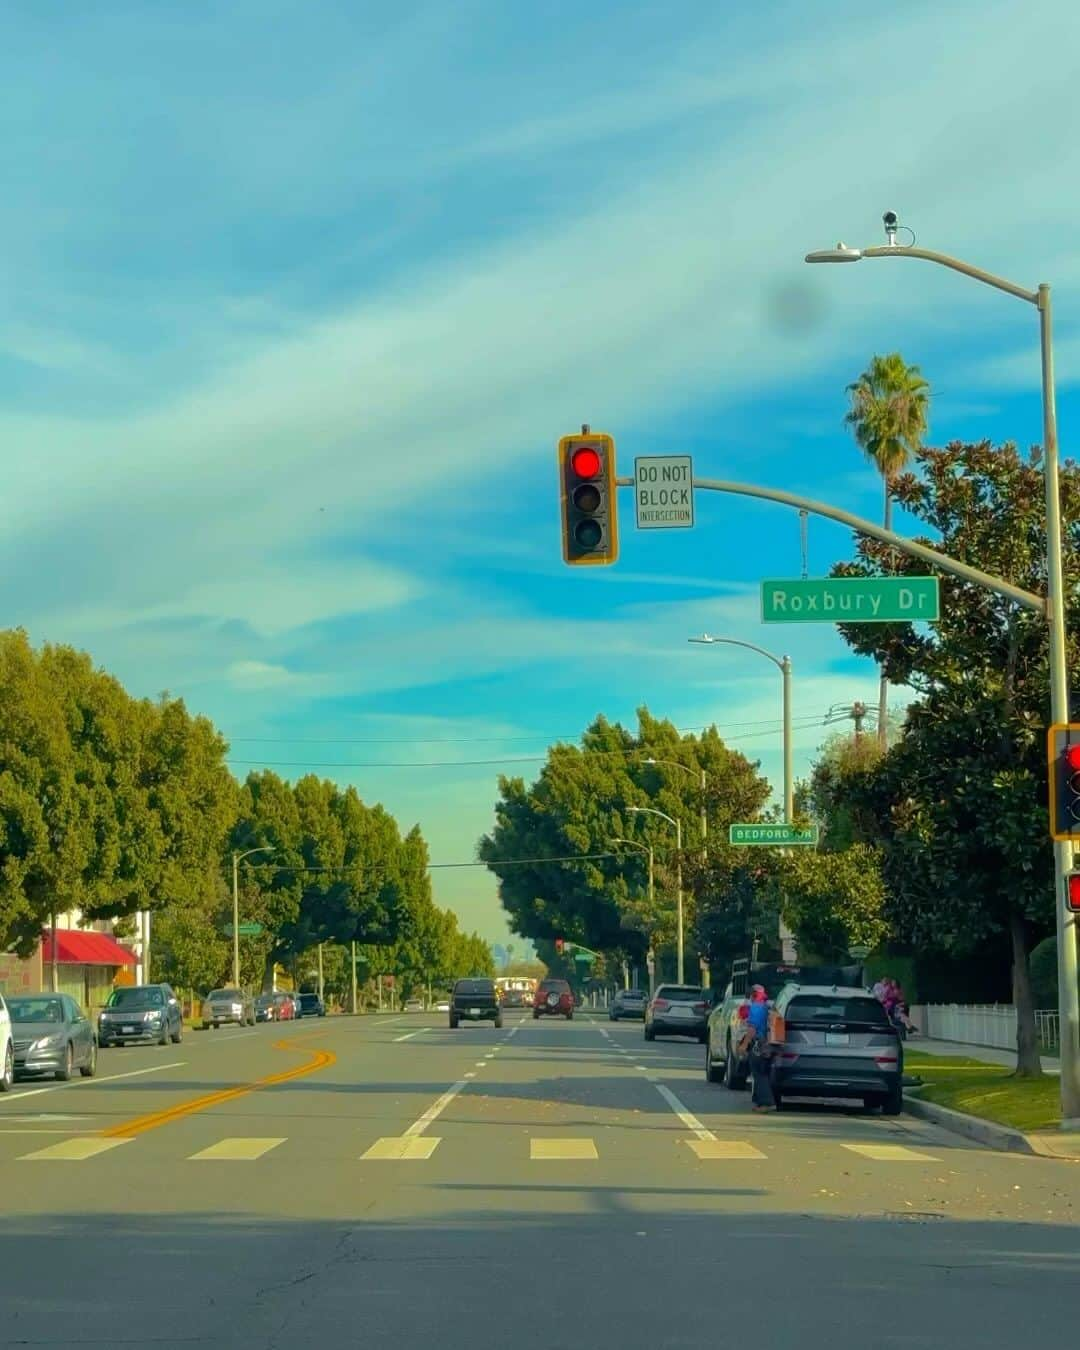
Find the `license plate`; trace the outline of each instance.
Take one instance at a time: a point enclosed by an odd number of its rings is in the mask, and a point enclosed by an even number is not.
[[[850,1037],[848,1033],[826,1032],[825,1039],[826,1046],[848,1046],[850,1043]]]
[[[122,1034],[134,1034],[135,1030],[134,1026],[123,1026],[121,1030],[122,1030]]]
[[[480,1010],[476,1008],[468,1009],[468,1015],[471,1017],[480,1017]]]
[[[690,1009],[677,1005],[672,1008],[672,1015],[677,1018],[683,1018],[690,1017],[692,1014]]]

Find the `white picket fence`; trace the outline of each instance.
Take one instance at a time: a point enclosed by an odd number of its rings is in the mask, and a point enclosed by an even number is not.
[[[1012,1050],[1016,1047],[1017,1021],[1015,1008],[1010,1005],[924,1005],[912,1010],[912,1018],[923,1034],[933,1039],[948,1040],[966,1044]],[[1059,1042],[1057,1010],[1038,1010],[1035,1014],[1040,1045],[1045,1049],[1056,1050]]]

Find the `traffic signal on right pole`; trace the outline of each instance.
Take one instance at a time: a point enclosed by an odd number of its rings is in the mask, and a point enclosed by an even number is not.
[[[1048,765],[1050,800],[1050,833],[1054,840],[1080,840],[1080,723],[1051,725],[1048,734]]]
[[[615,450],[614,440],[610,435],[583,430],[580,435],[562,437],[558,446],[558,461],[563,551],[564,561],[570,565],[603,565],[614,563],[618,556]]]
[[[560,955],[564,952],[564,939],[560,937],[557,937],[554,942],[556,953]]]

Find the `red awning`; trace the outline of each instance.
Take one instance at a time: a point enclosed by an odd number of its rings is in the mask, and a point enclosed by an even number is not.
[[[57,929],[56,934],[58,964],[80,964],[115,967],[137,965],[137,959],[133,953],[106,934],[90,931]],[[42,958],[44,966],[52,963],[52,945],[50,933],[44,933],[42,943]]]

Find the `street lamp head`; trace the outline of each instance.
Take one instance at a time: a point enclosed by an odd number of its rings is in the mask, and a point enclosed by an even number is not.
[[[856,262],[862,259],[863,254],[860,249],[850,247],[840,241],[835,248],[813,251],[805,255],[805,262],[810,263],[829,263]]]
[[[687,642],[701,644],[712,644],[716,641],[712,636],[707,633],[703,633],[700,637],[689,637]]]

